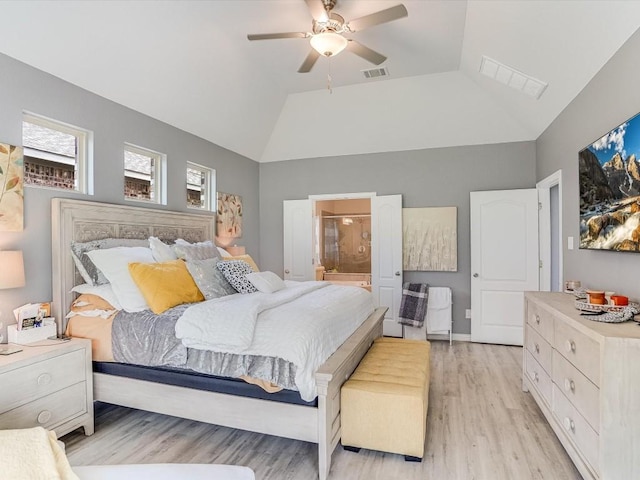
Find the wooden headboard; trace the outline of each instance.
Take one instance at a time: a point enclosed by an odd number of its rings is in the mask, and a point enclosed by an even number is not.
[[[82,242],[110,238],[147,239],[152,235],[170,243],[180,237],[191,242],[210,240],[214,242],[215,228],[215,215],[172,211],[86,201],[56,198],[52,200],[52,283],[53,297],[52,314],[55,318],[58,328],[58,333],[63,333],[66,326],[65,316],[69,311],[75,296],[70,289],[83,282],[75,267],[70,248],[72,241]]]

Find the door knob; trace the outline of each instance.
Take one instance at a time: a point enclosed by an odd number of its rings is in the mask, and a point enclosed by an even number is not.
[[[291,272],[288,270],[289,269],[285,270],[285,274],[289,274]]]
[[[395,274],[395,276],[400,276],[400,272],[398,271],[396,271]]]
[[[479,274],[478,273],[474,273],[473,276],[474,278],[478,278],[479,276]]]

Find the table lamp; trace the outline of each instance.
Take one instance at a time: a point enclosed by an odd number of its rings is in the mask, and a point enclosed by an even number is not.
[[[0,251],[0,289],[4,289],[19,288],[25,286],[25,280],[23,256],[22,251]],[[2,312],[0,309],[0,344],[3,340],[2,330],[4,326],[2,320]]]

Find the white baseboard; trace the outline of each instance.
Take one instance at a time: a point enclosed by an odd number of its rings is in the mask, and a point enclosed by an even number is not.
[[[471,334],[459,334],[453,333],[452,338],[454,341],[471,342]],[[426,336],[430,340],[442,340],[449,341],[449,334],[430,334]]]

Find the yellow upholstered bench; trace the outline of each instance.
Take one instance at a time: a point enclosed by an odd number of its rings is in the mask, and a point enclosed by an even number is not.
[[[364,448],[405,455],[406,460],[421,461],[424,453],[429,384],[429,363],[430,345],[428,341],[391,338],[380,338],[375,341],[350,378],[341,388],[341,442],[345,449],[355,451]]]

